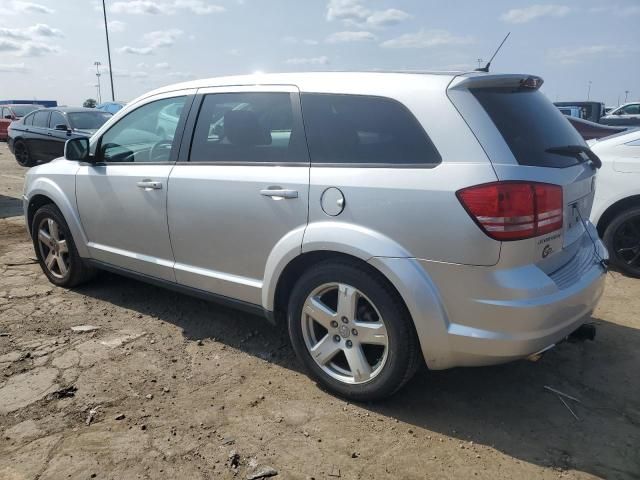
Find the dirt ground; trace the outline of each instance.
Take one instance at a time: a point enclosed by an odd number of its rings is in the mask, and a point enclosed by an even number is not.
[[[351,404],[322,391],[302,373],[282,329],[270,327],[263,319],[106,273],[88,285],[70,291],[50,286],[36,262],[21,217],[7,217],[18,208],[24,170],[18,167],[4,144],[0,144],[0,213],[0,252],[0,479],[165,479],[252,478],[272,467],[282,479],[313,479],[586,478],[639,479],[640,467],[640,282],[615,273],[608,276],[606,293],[591,320],[599,326],[596,342],[561,344],[537,363],[523,361],[497,367],[430,372],[423,370],[394,398],[375,404]],[[546,385],[579,399],[564,399],[577,418]],[[96,330],[77,333],[72,326],[93,325]]]

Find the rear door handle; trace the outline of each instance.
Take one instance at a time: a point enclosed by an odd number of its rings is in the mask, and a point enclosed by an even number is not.
[[[282,189],[278,187],[271,187],[269,188],[260,190],[260,194],[264,196],[270,197],[276,200],[279,199],[289,199],[298,198],[298,191],[289,189]]]
[[[141,181],[137,182],[137,186],[146,190],[158,189],[162,189],[162,183],[158,181],[146,180]]]

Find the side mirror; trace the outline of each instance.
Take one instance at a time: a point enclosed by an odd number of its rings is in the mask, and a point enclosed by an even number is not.
[[[89,139],[85,137],[78,138],[72,139],[66,141],[64,149],[64,156],[67,160],[78,161],[82,161],[86,162],[89,161],[89,151],[90,153]]]
[[[12,115],[6,115],[5,114],[4,119],[10,120],[14,120],[13,119]]]
[[[62,131],[67,131],[68,129],[68,127],[64,124],[56,124],[55,126],[55,130]]]

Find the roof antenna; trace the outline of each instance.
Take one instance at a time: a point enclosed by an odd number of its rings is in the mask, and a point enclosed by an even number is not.
[[[511,32],[508,32],[507,34],[500,44],[496,50],[493,55],[485,66],[475,69],[475,71],[484,72],[489,72],[489,70],[491,63],[500,50],[507,39],[510,35]]]

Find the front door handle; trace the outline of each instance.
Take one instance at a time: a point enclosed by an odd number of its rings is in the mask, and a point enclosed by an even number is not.
[[[162,183],[158,181],[148,180],[145,180],[137,182],[137,186],[146,190],[161,189],[162,189]]]
[[[298,190],[284,189],[277,187],[268,187],[270,188],[260,190],[261,195],[273,198],[274,200],[285,199],[291,199],[298,198]]]

